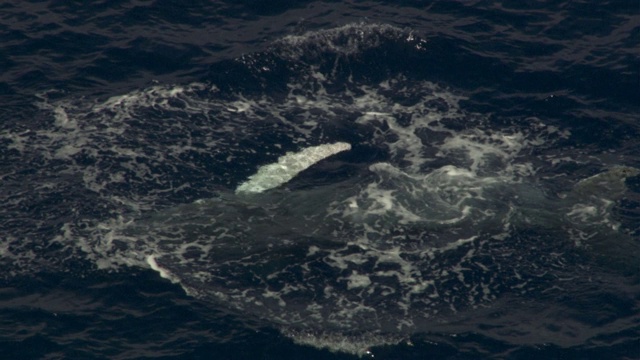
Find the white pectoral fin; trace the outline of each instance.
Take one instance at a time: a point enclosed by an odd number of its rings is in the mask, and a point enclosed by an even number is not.
[[[279,186],[289,181],[301,172],[313,165],[326,158],[341,152],[351,149],[351,145],[343,142],[338,142],[331,144],[327,144],[305,148],[298,152],[294,153],[289,153],[279,158],[277,163],[270,164],[260,167],[257,173],[249,177],[248,180],[238,186],[235,193],[260,193]]]

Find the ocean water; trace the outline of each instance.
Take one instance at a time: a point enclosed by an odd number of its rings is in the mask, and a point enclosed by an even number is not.
[[[95,2],[7,1],[0,6],[0,352],[6,359],[484,359],[640,359],[640,146],[638,48],[640,41],[640,7],[631,1],[549,1],[531,2],[461,1],[229,2],[115,1]],[[234,191],[263,166],[309,147],[344,142],[351,148],[324,159],[275,189],[249,195]]]

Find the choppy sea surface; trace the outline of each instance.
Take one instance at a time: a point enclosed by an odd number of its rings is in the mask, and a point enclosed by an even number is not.
[[[640,7],[633,1],[408,1],[386,2],[358,1],[106,1],[100,2],[6,1],[0,5],[0,352],[7,359],[602,359],[640,359],[640,86],[639,81]],[[257,194],[243,194],[234,190],[265,165],[307,148],[340,142],[352,147],[320,162],[279,187]]]

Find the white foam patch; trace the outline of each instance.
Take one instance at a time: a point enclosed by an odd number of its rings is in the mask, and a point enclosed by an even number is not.
[[[426,41],[415,36],[411,33],[395,26],[384,24],[371,24],[362,22],[347,24],[334,28],[308,32],[301,35],[288,35],[275,43],[280,54],[285,58],[291,60],[297,60],[303,55],[309,55],[309,52],[320,51],[343,56],[353,55],[380,46],[384,40],[395,39],[411,44],[418,50],[424,50]],[[344,41],[345,37],[352,38],[354,41]],[[311,44],[312,49],[308,49]]]
[[[352,274],[346,279],[348,282],[347,288],[349,289],[364,288],[370,285],[371,284],[371,280],[368,276],[363,274],[359,274],[355,272]]]
[[[597,216],[600,215],[597,207],[589,205],[581,204],[577,204],[566,214],[570,217],[577,219],[582,222],[586,222],[591,220]]]
[[[374,358],[371,348],[375,346],[395,345],[407,340],[405,337],[395,335],[370,333],[361,335],[350,335],[338,333],[302,331],[288,328],[282,328],[283,334],[292,339],[296,344],[310,346],[320,349],[327,349],[333,352],[342,352],[356,355],[362,358]]]
[[[155,256],[151,255],[146,257],[146,261],[150,268],[155,271],[158,272],[161,277],[169,280],[174,283],[179,284],[180,284],[180,278],[179,278],[175,276],[169,271],[161,267],[157,264]]]

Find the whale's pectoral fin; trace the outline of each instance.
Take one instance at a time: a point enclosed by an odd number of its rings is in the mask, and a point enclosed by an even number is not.
[[[237,187],[236,194],[247,193],[260,193],[277,187],[288,182],[298,174],[322,160],[338,153],[351,149],[351,145],[343,142],[338,142],[331,144],[325,144],[306,148],[296,153],[289,153],[279,158],[277,162],[260,167],[257,173],[249,177],[249,179]]]

